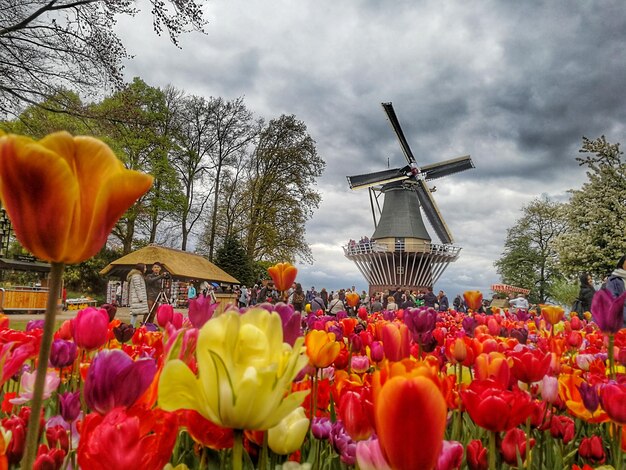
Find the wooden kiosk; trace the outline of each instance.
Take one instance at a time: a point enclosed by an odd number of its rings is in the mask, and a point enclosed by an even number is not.
[[[49,291],[48,287],[48,277],[50,270],[50,264],[36,261],[34,257],[26,256],[22,256],[17,259],[4,258],[0,258],[0,271],[18,271],[35,272],[40,273],[42,277],[40,285],[27,286],[19,285],[5,285],[0,288],[0,310],[6,313],[17,312],[25,313],[30,312],[45,312],[48,295]]]

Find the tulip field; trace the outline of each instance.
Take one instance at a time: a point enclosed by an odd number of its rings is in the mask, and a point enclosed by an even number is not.
[[[492,315],[436,311],[426,308],[369,313],[363,308],[331,317],[320,311],[302,315],[287,304],[265,305],[220,313],[204,298],[192,302],[188,317],[161,305],[156,324],[134,328],[115,319],[115,307],[86,308],[55,331],[44,388],[35,469],[209,469],[251,468],[266,469],[487,469],[502,468],[561,469],[622,468],[626,439],[626,329],[608,328],[606,320],[624,302],[600,295],[594,301],[591,314],[566,318],[561,307],[545,306],[539,311],[499,311]],[[0,468],[18,468],[22,459],[43,321],[32,321],[24,331],[11,330],[9,316],[0,319],[2,386],[0,430]],[[469,304],[476,299],[477,293],[465,293]]]

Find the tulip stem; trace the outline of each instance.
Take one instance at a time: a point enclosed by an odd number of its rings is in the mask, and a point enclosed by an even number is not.
[[[609,334],[608,337],[608,351],[609,367],[609,371],[611,380],[615,380],[616,379],[614,359],[614,334]]]
[[[242,470],[243,448],[243,440],[242,442],[243,434],[243,430],[234,430],[234,436],[232,454],[232,470]]]
[[[496,431],[489,431],[489,449],[488,454],[489,470],[496,470]]]
[[[22,469],[30,470],[33,466],[37,451],[38,443],[40,417],[42,406],[42,401],[53,335],[57,308],[57,300],[61,291],[64,263],[53,262],[51,265],[51,275],[43,331],[43,335],[41,340],[35,383],[31,405],[31,412],[29,417],[24,456],[22,462]]]
[[[529,416],[526,421],[526,445],[525,450],[526,468],[531,469],[530,446],[531,424],[531,417]]]

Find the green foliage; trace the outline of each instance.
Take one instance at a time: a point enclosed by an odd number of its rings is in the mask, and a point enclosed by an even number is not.
[[[570,309],[574,301],[577,298],[580,288],[576,282],[572,282],[566,279],[562,278],[554,281],[551,287],[551,299],[562,306]]]
[[[563,205],[552,201],[545,196],[533,201],[522,209],[523,216],[508,230],[503,255],[494,263],[504,283],[532,290],[529,296],[530,303],[544,303],[551,294],[552,284],[560,277],[556,268],[557,262],[557,255],[553,245],[556,238],[563,233],[565,226],[563,218]]]
[[[614,267],[616,262],[626,251],[626,170],[626,164],[623,160],[623,153],[617,144],[609,144],[603,136],[594,141],[584,138],[581,153],[585,154],[585,158],[577,158],[581,166],[587,167],[588,181],[579,189],[571,191],[572,197],[564,209],[567,222],[567,231],[560,236],[556,245],[559,257],[560,267],[565,274],[574,275],[587,270],[600,278],[610,273]]]
[[[101,250],[93,257],[81,263],[73,265],[67,265],[64,274],[64,278],[65,286],[68,291],[75,291],[96,296],[103,296],[106,292],[107,279],[99,275],[99,271],[111,262],[119,258],[122,254],[119,250],[115,250],[106,247]]]
[[[219,267],[232,276],[239,280],[240,284],[249,286],[253,284],[255,280],[253,274],[252,263],[241,243],[235,236],[230,236],[225,239],[223,244],[216,252],[214,263]]]

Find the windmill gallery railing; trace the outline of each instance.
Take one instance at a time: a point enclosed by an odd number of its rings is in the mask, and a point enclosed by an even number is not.
[[[347,245],[343,246],[344,255],[353,261],[371,286],[378,286],[382,287],[391,286],[422,287],[433,286],[450,263],[457,259],[461,248],[457,246],[446,244],[422,243],[418,244],[406,243],[401,239],[391,243],[372,241],[365,241],[355,242],[351,240]]]

